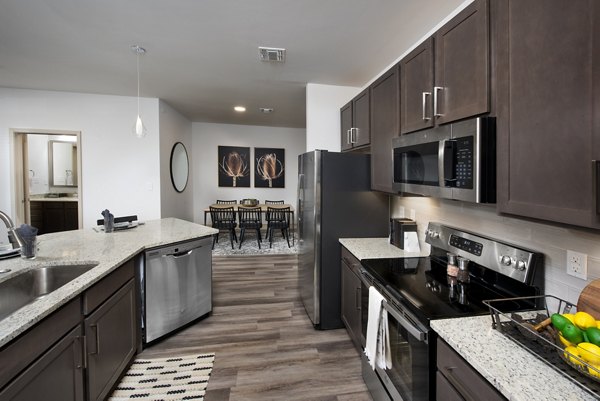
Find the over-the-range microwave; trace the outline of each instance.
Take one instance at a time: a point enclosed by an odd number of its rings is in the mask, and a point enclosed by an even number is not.
[[[400,136],[393,140],[393,190],[403,194],[412,194],[480,203],[496,203],[496,150],[495,117],[479,117]]]

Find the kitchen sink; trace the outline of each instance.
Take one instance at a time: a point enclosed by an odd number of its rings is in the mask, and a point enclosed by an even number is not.
[[[42,266],[25,271],[0,283],[0,321],[21,308],[47,295],[95,267],[98,263],[89,263],[91,264],[63,265]]]

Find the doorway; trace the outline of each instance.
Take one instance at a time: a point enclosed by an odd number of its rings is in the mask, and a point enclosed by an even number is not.
[[[81,133],[77,131],[11,129],[13,176],[12,195],[17,225],[25,223],[38,228],[40,234],[82,228],[82,212]]]

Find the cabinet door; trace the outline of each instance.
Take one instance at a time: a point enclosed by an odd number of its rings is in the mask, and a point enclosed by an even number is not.
[[[64,207],[63,202],[57,201],[48,201],[43,203],[43,219],[44,223],[45,233],[51,233],[65,231],[65,224]]]
[[[133,278],[89,316],[85,321],[86,340],[88,364],[87,363],[88,400],[103,400],[108,394],[134,356],[136,349],[136,340],[137,334],[135,313],[136,309],[134,283]]]
[[[387,72],[371,85],[371,189],[391,193],[395,193],[392,189],[393,173],[392,169],[393,159],[392,138],[399,136],[399,125],[400,113],[398,101],[399,99],[399,66],[395,66]]]
[[[83,366],[81,337],[82,333],[81,327],[77,326],[48,351],[38,359],[26,370],[6,387],[0,394],[0,401],[30,401],[34,400],[59,401],[84,400],[83,383]]]
[[[76,230],[79,228],[78,219],[78,202],[68,201],[70,202],[64,202],[65,222],[65,230]]]
[[[434,59],[433,37],[430,37],[401,60],[400,64],[401,84],[400,82],[401,130],[402,134],[430,127],[434,125],[433,115]]]
[[[497,88],[498,188],[497,208],[500,212],[582,226],[600,227],[596,206],[596,187],[592,161],[600,159],[599,144],[597,134],[600,128],[600,114],[597,109],[600,80],[600,28],[600,4],[595,0],[531,0],[526,2],[515,0],[501,0],[494,3],[498,33]]]
[[[468,6],[435,33],[435,86],[433,95],[436,124],[442,124],[489,112],[489,82],[490,78],[489,59],[489,21],[488,0],[477,0]]]
[[[367,88],[353,99],[352,103],[353,129],[351,136],[351,140],[353,148],[364,146],[370,144],[370,93],[368,88]]]
[[[352,266],[355,260],[344,248],[342,252],[341,273],[341,291],[342,295],[341,304],[341,317],[347,329],[349,334],[357,349],[361,350],[361,282],[359,278],[354,272]]]
[[[341,150],[344,151],[349,150],[353,147],[350,141],[350,134],[349,132],[352,127],[353,122],[352,119],[352,101],[341,108],[340,112],[341,130]]]

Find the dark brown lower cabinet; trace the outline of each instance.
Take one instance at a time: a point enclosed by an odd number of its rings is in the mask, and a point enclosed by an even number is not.
[[[134,262],[130,260],[84,292],[83,297],[77,297],[0,349],[0,401],[36,401],[104,400],[133,360],[139,339],[138,310],[135,285]]]
[[[437,361],[436,384],[436,399],[439,401],[473,401],[477,400],[496,401],[506,401],[507,399],[501,394],[482,376],[476,371],[457,353],[446,343],[442,340],[438,338],[437,343]]]
[[[81,326],[77,326],[44,354],[40,357],[28,368],[8,385],[0,394],[0,400],[25,401],[43,400],[48,401],[69,401],[84,400],[83,379],[83,360],[81,340],[82,336]]]
[[[137,328],[135,288],[134,279],[130,278],[126,283],[85,318],[84,323],[86,338],[87,360],[87,386],[88,400],[101,400],[105,399],[122,374],[131,362],[136,351],[138,332]],[[115,286],[119,287],[120,282],[112,277],[124,276],[123,272],[133,271],[133,262],[129,262],[117,271],[98,284],[102,290],[111,293]],[[83,299],[88,299],[88,295]]]
[[[78,214],[78,202],[72,201],[30,201],[30,213],[31,225],[38,228],[38,235],[49,233],[79,229]]]
[[[360,263],[346,248],[342,247],[341,278],[341,318],[356,348],[360,351],[365,342],[362,340],[361,321],[361,281],[357,273],[360,266]]]

